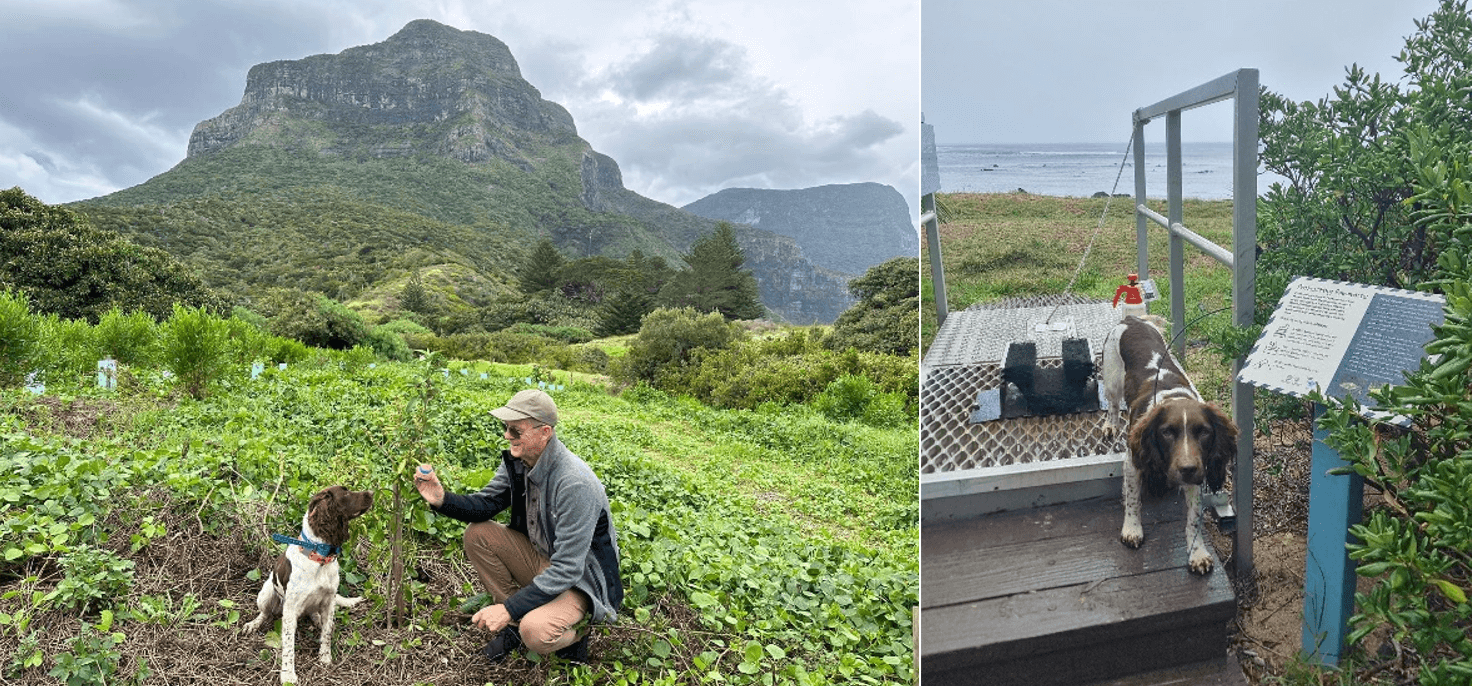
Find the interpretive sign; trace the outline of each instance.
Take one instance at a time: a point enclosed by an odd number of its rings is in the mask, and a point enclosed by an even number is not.
[[[1302,277],[1290,283],[1238,377],[1239,381],[1302,398],[1315,389],[1330,398],[1354,397],[1370,416],[1388,416],[1370,409],[1369,391],[1377,387],[1404,383],[1406,373],[1418,369],[1426,346],[1434,337],[1432,326],[1443,322],[1444,297],[1423,293]],[[1325,407],[1316,404],[1314,439],[1311,454],[1309,512],[1301,650],[1310,659],[1336,666],[1344,651],[1356,584],[1355,562],[1348,557],[1346,544],[1353,541],[1347,530],[1362,519],[1363,478],[1353,471],[1343,473],[1348,463],[1326,443],[1327,431],[1318,424]]]
[[[1238,377],[1241,382],[1303,398],[1314,389],[1331,398],[1353,397],[1363,406],[1370,406],[1369,390],[1382,386],[1402,384],[1406,373],[1418,369],[1425,345],[1435,338],[1431,326],[1442,323],[1444,298],[1439,295],[1304,277],[1291,281]]]
[[[922,165],[921,194],[927,195],[939,192],[941,186],[937,151],[933,126],[922,122],[921,127],[922,138],[921,161]]]

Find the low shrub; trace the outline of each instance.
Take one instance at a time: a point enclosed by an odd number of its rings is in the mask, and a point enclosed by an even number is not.
[[[402,334],[392,330],[386,324],[371,328],[364,342],[369,347],[378,355],[388,360],[404,362],[412,359],[412,351]]]
[[[675,309],[660,308],[644,316],[638,337],[631,344],[628,353],[610,370],[616,377],[628,382],[647,381],[664,388],[668,382],[663,380],[683,373],[682,367],[689,365],[697,350],[714,351],[725,349],[740,337],[739,328],[729,323],[718,313],[701,314],[691,307]]]
[[[572,326],[555,326],[531,324],[522,322],[505,329],[502,332],[521,334],[528,334],[537,335],[567,343],[586,343],[596,338],[592,332],[583,328]]]

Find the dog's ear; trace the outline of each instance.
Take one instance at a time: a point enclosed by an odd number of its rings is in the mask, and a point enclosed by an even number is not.
[[[1212,427],[1212,441],[1204,450],[1207,485],[1214,491],[1219,491],[1225,483],[1227,470],[1236,454],[1236,443],[1239,431],[1232,419],[1216,406],[1207,404],[1205,408],[1205,414]]]
[[[316,510],[319,505],[326,501],[331,501],[333,497],[331,489],[324,489],[311,496],[313,497],[309,500],[308,511]]]
[[[1168,489],[1169,448],[1161,434],[1161,425],[1164,421],[1165,415],[1163,406],[1156,405],[1134,422],[1128,440],[1132,463],[1141,474],[1145,492],[1154,498],[1163,495]]]

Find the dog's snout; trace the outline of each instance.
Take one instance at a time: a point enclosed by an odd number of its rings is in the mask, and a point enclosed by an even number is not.
[[[1181,481],[1187,484],[1198,485],[1202,483],[1203,479],[1203,471],[1199,465],[1183,465],[1178,469]]]

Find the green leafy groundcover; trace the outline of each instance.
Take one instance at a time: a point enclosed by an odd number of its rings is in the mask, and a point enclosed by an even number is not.
[[[916,434],[910,426],[883,430],[854,423],[835,423],[802,406],[757,412],[716,410],[640,386],[615,398],[601,388],[575,382],[553,392],[564,414],[558,435],[605,480],[620,535],[627,598],[620,617],[639,639],[606,646],[590,668],[567,667],[572,683],[908,683],[914,676],[911,615],[918,593]],[[128,547],[109,535],[132,532],[134,550],[165,531],[137,521],[138,503],[160,488],[189,500],[203,530],[220,530],[262,518],[267,527],[286,532],[297,525],[305,496],[331,482],[376,489],[378,504],[354,526],[362,553],[345,559],[344,582],[381,607],[388,602],[390,490],[401,455],[388,455],[390,446],[404,446],[437,465],[449,488],[466,493],[490,479],[502,443],[488,411],[528,382],[483,366],[440,370],[419,363],[359,365],[344,355],[326,354],[315,363],[268,371],[257,381],[238,377],[202,401],[187,398],[155,370],[132,370],[136,385],[121,398],[93,389],[45,402],[17,389],[0,398],[0,588],[25,588],[0,601],[0,638],[0,670],[15,676],[69,662],[37,651],[33,618],[73,597],[86,623],[115,638],[124,635],[140,608],[108,607],[86,583],[72,589],[62,579],[18,580],[40,560],[98,560],[116,584],[131,583],[131,567],[93,549]],[[68,403],[140,407],[94,438],[68,437],[37,420],[36,402],[56,407]],[[406,512],[411,555],[461,561],[461,524],[432,516],[413,498]],[[695,616],[693,629],[662,624],[660,608],[674,600]],[[423,593],[411,597],[409,613],[421,619],[444,612]],[[132,517],[126,532],[108,528]]]

